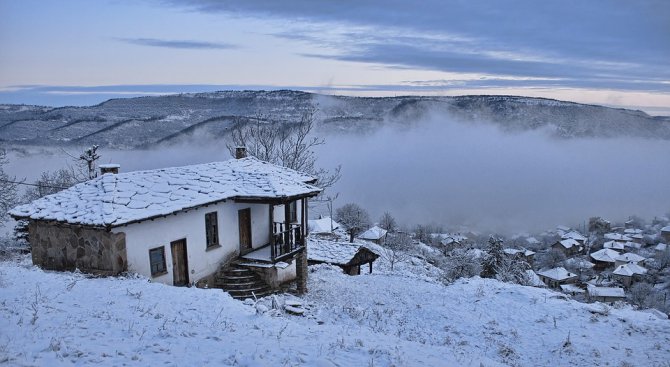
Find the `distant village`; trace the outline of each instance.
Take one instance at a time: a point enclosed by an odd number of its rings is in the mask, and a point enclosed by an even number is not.
[[[526,285],[552,288],[578,301],[608,303],[627,302],[642,308],[654,309],[667,314],[670,310],[667,295],[670,285],[670,220],[666,217],[657,217],[648,223],[639,218],[633,218],[623,223],[614,223],[599,217],[589,219],[588,228],[579,230],[562,225],[537,235],[523,234],[512,236],[506,240],[498,239],[506,265],[502,271],[523,274],[516,277],[499,276]],[[476,232],[440,233],[431,232],[431,228],[418,226],[410,233],[385,229],[375,225],[359,234],[355,245],[342,243],[338,246],[323,239],[329,238],[337,240],[339,224],[327,218],[309,221],[313,239],[310,243],[311,258],[340,266],[349,274],[360,274],[359,262],[355,261],[356,251],[344,251],[345,247],[368,248],[375,254],[382,254],[390,248],[424,258],[445,271],[445,279],[452,281],[456,278],[484,274],[485,263],[496,255],[491,253],[490,239]],[[405,235],[411,237],[413,245],[398,249],[396,238]],[[346,238],[345,233],[340,233],[340,240]]]

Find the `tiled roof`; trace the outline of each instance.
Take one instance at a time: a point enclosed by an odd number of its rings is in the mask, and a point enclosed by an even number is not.
[[[141,220],[169,214],[206,204],[234,198],[276,198],[315,194],[322,190],[318,187],[305,183],[315,179],[297,171],[265,162],[252,157],[196,165],[114,174],[106,174],[57,193],[14,208],[9,213],[15,217],[96,226],[117,226]]]

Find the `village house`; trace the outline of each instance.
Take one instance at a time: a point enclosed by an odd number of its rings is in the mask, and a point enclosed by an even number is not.
[[[581,252],[583,249],[582,245],[575,239],[570,238],[568,239],[564,239],[556,242],[552,247],[552,248],[562,252],[568,257],[572,256]]]
[[[668,250],[668,245],[664,243],[658,243],[654,248],[655,251],[658,252],[664,252]]]
[[[388,231],[376,225],[361,233],[358,237],[360,239],[370,241],[380,245],[383,244]]]
[[[339,266],[347,275],[359,275],[361,270],[361,265],[369,265],[369,273],[372,273],[373,263],[380,255],[368,247],[357,243],[339,242],[326,241],[315,239],[310,239],[309,244],[308,261],[310,265],[324,263]]]
[[[620,255],[615,258],[615,267],[619,267],[621,265],[632,263],[637,265],[644,266],[644,265],[646,258],[643,257],[634,253],[625,253]]]
[[[623,288],[617,287],[599,287],[588,284],[587,287],[587,297],[590,301],[595,302],[613,303],[619,301],[625,300],[625,293]]]
[[[602,249],[591,254],[590,256],[593,260],[595,270],[603,270],[607,268],[615,265],[616,261],[615,259],[620,255],[620,253],[611,249]]]
[[[632,241],[632,238],[626,235],[614,232],[610,232],[612,233],[606,233],[604,236],[605,240],[614,241],[615,241],[623,243],[630,241]]]
[[[626,243],[612,240],[608,241],[603,244],[603,248],[608,249],[616,250],[619,251],[623,251],[625,248],[625,244]]]
[[[571,273],[562,267],[559,267],[540,272],[538,274],[541,280],[548,286],[553,288],[557,288],[563,284],[567,284],[576,283],[578,278],[577,274]]]
[[[237,148],[237,159],[189,166],[121,173],[115,168],[104,167],[101,176],[57,193],[14,208],[9,212],[15,219],[27,219],[33,263],[45,269],[72,270],[113,275],[128,271],[143,275],[156,282],[179,286],[211,283],[221,268],[239,257],[250,257],[242,261],[264,265],[254,270],[273,285],[297,278],[299,291],[306,291],[307,261],[305,244],[308,200],[322,190],[314,185],[316,178],[248,156],[243,148]]]
[[[324,217],[319,219],[309,220],[308,225],[309,233],[316,234],[331,234],[332,232],[340,227],[340,224],[335,221],[330,217]]]
[[[661,238],[662,238],[664,242],[670,242],[670,226],[666,226],[662,228],[661,228],[660,232]]]
[[[562,239],[572,239],[576,241],[582,246],[586,243],[587,239],[586,237],[585,237],[580,233],[576,231],[571,231],[561,235]]]
[[[633,263],[628,263],[626,264],[618,265],[614,271],[613,270],[613,275],[620,280],[625,287],[630,287],[634,280],[647,273],[647,269],[637,264]]]
[[[533,264],[535,252],[530,250],[522,249],[507,248],[502,251],[509,256],[516,257],[517,257],[527,262],[532,265]]]

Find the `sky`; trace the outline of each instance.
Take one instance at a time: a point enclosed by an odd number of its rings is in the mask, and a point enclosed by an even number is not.
[[[640,109],[654,115],[670,113],[670,2],[663,0],[635,1],[622,0],[470,1],[361,1],[257,0],[235,1],[195,0],[99,0],[0,0],[0,103],[19,103],[53,105],[91,105],[110,98],[230,89],[295,89],[328,94],[379,96],[419,94],[428,95],[499,94],[525,95]]]

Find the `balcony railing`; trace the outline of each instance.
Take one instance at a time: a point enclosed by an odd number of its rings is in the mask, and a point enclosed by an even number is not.
[[[271,249],[271,258],[273,262],[280,261],[298,252],[304,245],[304,240],[302,234],[302,227],[298,224],[289,224],[287,228],[286,223],[278,222],[273,222],[273,232],[270,244]]]

